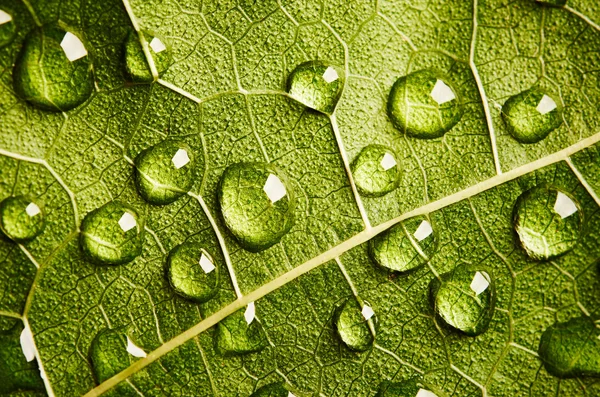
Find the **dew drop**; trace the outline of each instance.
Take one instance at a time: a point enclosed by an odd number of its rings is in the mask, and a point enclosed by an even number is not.
[[[16,35],[16,24],[14,20],[12,15],[12,11],[5,9],[0,9],[0,47],[3,47],[11,43],[14,39]]]
[[[218,190],[218,198],[223,218],[227,227],[245,249],[256,252],[266,249],[277,243],[290,230],[294,223],[295,196],[285,176],[276,168],[272,165],[261,163],[238,163],[228,167],[223,173]]]
[[[24,243],[32,240],[42,232],[45,226],[45,215],[39,203],[25,196],[15,196],[4,199],[0,204],[0,230],[10,239],[18,243]]]
[[[362,149],[352,164],[352,173],[357,188],[362,195],[370,197],[379,197],[391,192],[398,187],[402,173],[400,166],[393,151],[385,146],[379,145],[369,145]]]
[[[198,302],[206,302],[215,296],[218,291],[219,275],[218,269],[214,264],[214,260],[209,253],[196,243],[184,243],[177,246],[170,251],[167,260],[167,275],[171,286],[177,294],[185,298]]]
[[[367,321],[374,321],[372,320],[366,320],[362,311],[355,299],[350,298],[337,308],[334,315],[334,323],[339,337],[346,346],[352,350],[357,351],[364,351],[370,348],[374,342],[374,338]]]
[[[436,314],[447,325],[470,336],[477,336],[486,331],[493,316],[495,305],[495,288],[494,281],[489,271],[475,266],[460,265],[453,270],[440,276],[440,279],[434,278],[430,285],[430,298]]]
[[[112,201],[95,210],[88,213],[83,220],[81,227],[80,244],[85,255],[91,262],[100,265],[118,265],[128,263],[140,255],[142,248],[142,238],[143,226],[137,213],[132,207],[117,201]]]
[[[437,72],[430,70],[421,70],[399,78],[392,87],[388,100],[387,109],[390,119],[395,127],[409,136],[421,139],[431,139],[441,137],[458,123],[462,117],[463,111],[458,91],[453,87],[448,78]]]
[[[131,30],[125,42],[125,70],[128,77],[132,82],[141,83],[150,83],[154,80],[140,41],[139,34]],[[142,32],[143,36],[148,44],[148,48],[160,77],[169,67],[171,63],[171,50],[166,40],[148,32]]]
[[[374,397],[441,397],[446,395],[431,386],[426,384],[421,376],[417,376],[400,382],[393,382],[385,381],[380,383],[378,392]]]
[[[98,333],[92,342],[90,352],[90,357],[95,378],[98,384],[101,383],[127,368],[137,360],[137,357],[145,357],[145,352],[139,347],[124,333],[114,330],[106,330]]]
[[[77,34],[54,26],[45,26],[31,32],[27,37],[14,67],[13,81],[15,90],[18,95],[32,104],[44,110],[59,111],[66,111],[74,108],[86,101],[94,90],[94,84],[91,61],[84,44]]]
[[[437,248],[437,237],[430,221],[425,217],[420,216],[403,221],[384,232],[371,239],[369,243],[369,249],[371,256],[376,263],[383,268],[390,271],[403,273],[417,269],[431,259]]]
[[[553,98],[537,88],[534,88],[518,94],[508,99],[502,107],[502,116],[507,126],[508,131],[512,135],[514,139],[522,143],[536,143],[548,136],[550,132],[559,127],[562,123],[562,109],[557,101]]]
[[[541,337],[538,353],[546,369],[550,374],[562,378],[571,378],[585,376],[600,377],[600,330],[593,320],[587,317],[577,317],[563,323],[558,322],[552,325],[544,331]]]
[[[574,247],[582,234],[583,213],[577,200],[569,194],[556,188],[546,185],[540,185],[521,194],[515,204],[513,211],[513,219],[514,227],[521,245],[530,257],[537,260],[548,260],[564,254]]]
[[[216,328],[215,337],[215,342],[216,350],[223,356],[240,355],[262,351],[268,344],[265,332],[261,324],[257,321],[253,321],[248,323],[245,317],[245,310],[241,309],[220,321]]]
[[[185,143],[174,141],[165,141],[140,152],[135,159],[135,181],[138,193],[148,202],[155,205],[164,205],[172,203],[190,190],[194,182],[195,166],[194,156],[190,148]]]
[[[274,383],[268,384],[258,389],[253,393],[252,393],[250,397],[295,397],[294,394],[287,389],[285,383],[281,382],[276,382]]]
[[[342,93],[344,82],[344,75],[340,69],[335,66],[319,61],[310,61],[297,66],[288,78],[288,91],[291,96],[303,104],[308,107],[326,114],[332,114]]]

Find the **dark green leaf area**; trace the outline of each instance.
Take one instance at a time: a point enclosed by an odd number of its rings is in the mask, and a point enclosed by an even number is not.
[[[373,238],[369,243],[369,252],[376,264],[389,271],[404,273],[417,269],[426,263],[434,255],[437,248],[437,239],[435,230],[429,220],[425,217],[420,216],[405,220]]]
[[[139,83],[150,83],[154,80],[140,41],[139,33],[131,31],[127,37],[124,47],[125,60],[125,70],[128,77],[132,82]],[[145,31],[142,34],[148,44],[148,50],[152,58],[159,76],[167,70],[171,62],[171,51],[170,46],[165,39]]]
[[[457,90],[453,87],[448,78],[437,72],[426,69],[409,74],[398,79],[394,84],[389,95],[387,106],[388,115],[396,128],[402,132],[412,137],[422,139],[431,139],[441,137],[459,122],[463,113],[460,97]]]
[[[227,227],[245,249],[254,252],[262,251],[277,243],[290,230],[294,223],[294,212],[296,204],[295,196],[286,177],[272,165],[258,162],[243,162],[229,166],[224,172],[221,178],[218,190],[218,196],[220,207],[224,221]]]
[[[545,330],[541,337],[538,353],[547,371],[552,375],[563,378],[570,378],[584,376],[600,377],[600,330],[595,322],[588,317],[578,317],[563,323],[556,323]]]
[[[570,251],[580,239],[582,233],[583,215],[579,202],[571,194],[548,185],[541,185],[528,190],[520,195],[515,204],[513,211],[513,223],[519,242],[529,256],[536,260],[546,260],[558,257]]]
[[[25,196],[9,197],[0,202],[0,229],[5,236],[19,243],[30,241],[40,234],[43,230],[45,226],[45,216],[40,204],[33,200]]]
[[[191,149],[183,142],[165,141],[142,151],[135,159],[135,182],[138,193],[148,202],[155,205],[165,205],[173,202],[188,192],[194,183],[195,169],[195,156]]]
[[[267,338],[264,330],[262,326],[255,318],[249,325],[244,316],[244,310],[240,310],[225,318],[217,325],[215,335],[215,347],[218,353],[225,356],[240,355],[262,351],[268,344]]]
[[[0,332],[0,394],[9,393],[19,391],[45,391],[36,360],[27,362],[21,348],[20,337],[23,327],[22,323],[19,321],[9,330]]]
[[[277,383],[272,383],[264,386],[260,388],[253,393],[252,393],[251,397],[289,397],[289,392],[286,388],[284,382],[275,382]]]
[[[177,294],[193,301],[200,302],[206,302],[215,296],[218,291],[219,281],[219,267],[215,265],[212,256],[197,243],[184,243],[177,246],[171,250],[167,259],[167,276],[171,286]]]
[[[425,384],[422,377],[418,376],[399,382],[394,382],[384,381],[379,385],[379,389],[375,397],[444,397],[445,395],[437,389]]]
[[[352,172],[356,186],[361,194],[369,197],[380,197],[392,191],[398,187],[402,175],[402,171],[394,153],[391,149],[381,145],[369,145],[362,149],[352,164]]]
[[[371,347],[374,341],[373,335],[369,327],[368,322],[363,316],[361,312],[361,308],[354,298],[350,298],[337,308],[334,315],[334,322],[338,337],[350,349],[356,351],[366,351]]]
[[[143,226],[137,213],[132,207],[117,201],[112,201],[86,215],[81,225],[80,244],[83,252],[87,259],[93,263],[100,265],[118,265],[130,262],[141,254]]]
[[[430,284],[430,299],[436,315],[440,319],[447,325],[469,336],[477,336],[486,331],[493,316],[494,312],[496,296],[495,285],[491,272],[482,267],[470,265],[460,265],[453,270],[440,276],[440,278],[434,278]]]
[[[566,5],[567,1],[568,0],[534,0],[538,3],[544,5],[552,6],[557,7],[561,7]]]
[[[502,107],[502,116],[511,135],[518,141],[522,143],[536,143],[547,137],[550,132],[559,127],[562,123],[562,108],[556,100],[539,89],[535,88],[518,94],[508,99]]]
[[[13,83],[15,91],[21,98],[42,109],[53,111],[67,111],[76,107],[86,101],[94,90],[94,81],[92,71],[92,63],[88,55],[76,59],[70,60],[61,44],[68,48],[67,43],[79,42],[83,46],[81,39],[77,34],[52,25],[34,30],[28,35],[15,64],[13,72]]]
[[[308,107],[326,114],[332,114],[338,101],[341,96],[344,84],[344,75],[340,69],[332,65],[319,61],[312,61],[301,64],[295,68],[288,78],[288,92],[292,97]]]

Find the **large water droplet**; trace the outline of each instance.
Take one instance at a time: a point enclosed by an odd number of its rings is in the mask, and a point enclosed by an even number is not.
[[[40,234],[43,230],[45,225],[45,216],[41,206],[39,203],[25,196],[9,197],[0,202],[0,229],[5,235],[14,241],[20,243],[30,241]]]
[[[562,123],[562,111],[558,101],[537,88],[534,88],[518,94],[508,99],[502,107],[502,116],[506,123],[509,133],[518,141],[522,143],[536,143],[548,136],[550,132],[559,127]]]
[[[253,393],[252,393],[250,397],[293,397],[293,394],[286,388],[285,383],[281,382],[275,382],[277,383],[272,383],[264,386],[258,389]]]
[[[238,310],[224,319],[217,325],[215,335],[215,342],[216,350],[222,355],[228,356],[233,355],[239,355],[262,351],[268,344],[265,332],[261,324],[253,318],[249,323],[245,315],[245,310]]]
[[[5,396],[30,396],[47,395],[44,393],[36,393],[33,391],[45,391],[43,382],[40,376],[40,372],[37,361],[34,359],[29,360],[22,348],[20,337],[23,333],[23,324],[20,320],[17,322],[11,322],[12,328],[5,329],[10,323],[5,323],[0,331],[0,395]],[[7,317],[2,317],[3,323]]]
[[[372,257],[377,264],[387,270],[402,273],[413,270],[425,264],[434,254],[437,248],[437,237],[431,222],[425,217],[419,216],[403,221],[384,232],[371,239],[369,243],[369,250]]]
[[[66,111],[72,109],[86,101],[94,89],[94,85],[91,62],[84,44],[78,36],[72,32],[50,25],[30,32],[26,39],[18,59],[15,63],[13,77],[15,91],[19,96],[41,109],[56,111]]]
[[[400,166],[393,151],[385,146],[379,145],[369,145],[362,149],[352,164],[352,173],[356,186],[361,194],[366,196],[377,197],[382,196],[392,191],[398,187],[402,173]]]
[[[270,247],[278,242],[290,230],[294,223],[295,196],[285,176],[273,166],[265,163],[238,163],[228,167],[223,173],[218,190],[218,196],[223,218],[227,227],[245,249],[254,252],[260,251]]]
[[[563,378],[570,378],[584,376],[600,377],[600,330],[593,320],[587,317],[578,317],[563,323],[556,323],[545,330],[541,337],[538,353],[547,371],[552,375]]]
[[[12,42],[16,35],[17,28],[13,16],[13,12],[7,9],[0,8],[0,47],[3,47]]]
[[[210,254],[197,243],[184,243],[172,249],[167,259],[167,273],[170,284],[176,293],[184,297],[197,302],[205,302],[214,297],[218,290],[219,274],[219,270]]]
[[[101,383],[127,368],[137,360],[136,358],[144,355],[129,353],[132,352],[143,351],[132,342],[126,334],[115,330],[106,330],[98,333],[92,342],[90,352],[90,357],[95,378],[98,383]]]
[[[137,213],[132,207],[117,201],[112,201],[95,210],[88,213],[81,224],[80,243],[84,254],[91,262],[101,265],[117,265],[127,263],[139,256],[142,250],[142,238],[143,226]]]
[[[380,384],[378,392],[374,397],[442,397],[446,395],[436,388],[426,384],[421,376],[417,376],[400,382],[393,382],[385,381]]]
[[[430,298],[436,314],[444,322],[451,327],[471,336],[479,335],[486,331],[493,316],[495,305],[495,284],[490,272],[483,268],[474,266],[460,265],[453,270],[440,276],[440,279],[434,278],[430,285]]]
[[[374,342],[374,338],[367,321],[374,321],[371,319],[367,320],[364,315],[361,308],[354,298],[350,298],[337,308],[334,315],[334,323],[339,337],[346,346],[352,350],[359,351],[364,351],[370,348]]]
[[[548,260],[564,254],[573,248],[579,239],[582,231],[583,215],[579,202],[568,193],[547,185],[540,185],[529,190],[520,195],[515,204],[513,212],[513,219],[515,231],[522,246],[530,257],[537,260]]]
[[[140,42],[139,34],[131,30],[125,42],[125,67],[127,75],[132,82],[149,83],[153,81],[153,77],[145,55]],[[142,32],[143,36],[148,44],[148,48],[159,76],[167,70],[171,62],[171,51],[169,45],[165,39],[148,32]]]
[[[394,83],[388,99],[387,108],[390,119],[396,128],[410,136],[421,139],[429,139],[441,137],[459,122],[463,112],[458,91],[453,87],[448,78],[437,72],[430,70],[421,70],[400,78]]]
[[[164,141],[139,153],[135,160],[135,181],[138,192],[148,202],[155,205],[165,205],[173,202],[189,191],[194,182],[195,160],[194,155],[189,147],[185,143],[174,141]]]
[[[288,78],[288,91],[290,95],[300,102],[308,107],[327,114],[332,114],[342,93],[344,82],[344,75],[342,71],[335,66],[319,61],[310,61],[297,66]]]

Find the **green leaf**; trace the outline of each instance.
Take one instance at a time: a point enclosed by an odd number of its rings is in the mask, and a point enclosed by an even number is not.
[[[65,396],[248,396],[252,395],[363,396],[433,392],[439,396],[600,395],[596,363],[600,358],[593,335],[600,319],[600,118],[599,113],[600,6],[593,0],[440,1],[286,0],[236,1],[80,0],[74,1],[0,0],[0,135],[0,199],[18,206],[3,205],[0,270],[0,369],[1,394]],[[36,363],[26,363],[19,344],[22,322],[31,329]],[[42,228],[23,207],[34,201],[45,219]],[[553,347],[557,339],[577,339],[564,349]],[[233,172],[250,164],[261,172]],[[174,257],[183,247],[191,247],[178,263]],[[572,357],[584,348],[585,362]]]

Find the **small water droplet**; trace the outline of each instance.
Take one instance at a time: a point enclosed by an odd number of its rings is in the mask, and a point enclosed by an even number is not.
[[[249,325],[245,317],[245,310],[238,310],[221,321],[217,326],[215,334],[215,342],[216,350],[222,355],[228,356],[233,355],[239,355],[262,351],[268,344],[265,332],[261,324],[257,321],[252,321]]]
[[[185,143],[174,141],[165,141],[140,152],[135,159],[135,180],[138,193],[148,202],[155,205],[163,205],[170,204],[189,191],[194,183],[195,163],[194,156],[190,148]]]
[[[361,308],[354,298],[350,298],[337,308],[335,312],[334,321],[338,336],[345,345],[352,350],[357,351],[364,351],[370,348],[374,342],[374,338],[364,317]]]
[[[578,241],[582,232],[583,216],[579,203],[571,195],[556,188],[545,185],[540,185],[529,190],[520,195],[515,204],[513,211],[513,223],[520,243],[530,257],[537,260],[548,260],[564,254],[573,248]]]
[[[425,217],[415,217],[401,222],[370,240],[369,245],[369,250],[372,258],[377,264],[387,270],[402,273],[414,270],[425,264],[434,254],[437,248],[437,237],[432,226],[430,221]]]
[[[562,378],[570,378],[586,376],[600,377],[600,330],[593,320],[588,317],[577,317],[563,323],[557,322],[546,329],[541,336],[538,353],[546,369],[550,374]]]
[[[558,102],[538,88],[534,88],[518,94],[508,99],[502,107],[502,116],[507,126],[509,133],[518,141],[522,143],[536,143],[547,137],[550,132],[559,127],[562,123],[562,110]]]
[[[252,393],[250,397],[295,397],[286,387],[285,383],[281,382],[276,382],[264,386],[258,389],[253,393]]]
[[[303,104],[308,107],[327,114],[332,114],[342,93],[344,82],[344,76],[340,69],[332,65],[319,61],[310,61],[297,66],[288,78],[288,91],[290,95]]]
[[[380,197],[392,191],[398,187],[402,173],[402,171],[394,153],[391,149],[381,145],[369,145],[362,149],[352,164],[352,173],[357,188],[362,195],[373,197]]]
[[[214,266],[214,261],[207,251],[202,248],[198,243],[184,243],[177,246],[170,251],[167,260],[167,273],[170,284],[177,294],[194,301],[199,302],[206,302],[215,296],[218,291],[219,275],[218,268]]]
[[[453,270],[440,276],[440,279],[434,278],[430,285],[430,298],[436,314],[447,325],[470,336],[477,336],[486,331],[493,316],[495,305],[495,284],[490,272],[481,267],[460,265]]]
[[[142,248],[142,236],[143,226],[137,213],[133,208],[117,201],[112,201],[95,210],[88,213],[83,220],[81,227],[80,244],[85,255],[91,262],[101,265],[118,265],[130,262],[140,255]]]
[[[143,356],[145,354],[143,350],[133,343],[127,335],[121,332],[114,330],[104,330],[97,334],[91,343],[90,356],[92,367],[96,381],[99,384],[124,370],[136,361],[136,355],[131,354],[128,350],[131,350],[139,356]]]
[[[33,240],[36,237],[42,232],[45,226],[45,216],[40,206],[40,204],[25,196],[9,197],[0,202],[0,229],[6,236],[16,242],[21,243]]]
[[[3,47],[11,43],[15,39],[17,29],[16,24],[12,15],[12,11],[5,9],[0,9],[0,47]]]
[[[407,75],[398,79],[393,85],[388,99],[387,110],[393,125],[399,130],[414,138],[425,139],[431,139],[441,137],[458,123],[462,117],[463,111],[458,91],[454,88],[447,77],[435,71],[429,70],[421,70]]]
[[[223,173],[218,190],[218,198],[223,218],[227,227],[245,249],[256,252],[266,249],[277,243],[290,230],[294,223],[295,196],[285,176],[273,166],[265,163],[238,163],[228,167]]]
[[[125,66],[126,74],[132,82],[143,83],[150,83],[154,80],[140,41],[139,34],[131,30],[125,42]],[[148,48],[153,60],[159,76],[165,73],[171,63],[171,50],[166,40],[158,36],[148,32],[142,32],[145,39],[148,44]]]
[[[14,67],[13,80],[16,93],[25,100],[42,109],[54,111],[66,111],[74,108],[86,101],[93,91],[94,85],[91,62],[84,44],[77,34],[52,26],[45,26],[31,32],[27,37]]]
[[[441,397],[445,395],[435,388],[426,384],[421,376],[415,376],[417,377],[410,378],[400,382],[393,382],[385,381],[380,383],[378,392],[375,397]]]

